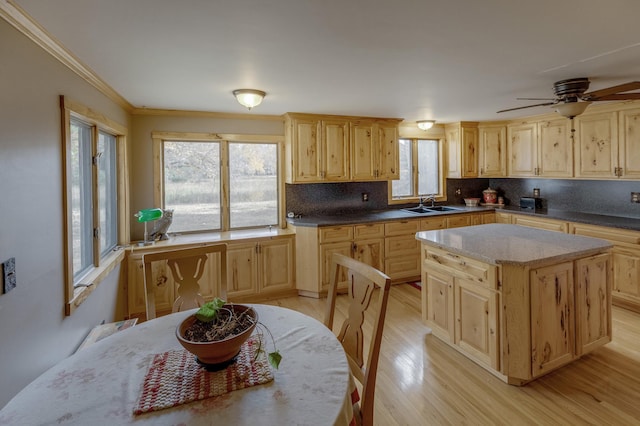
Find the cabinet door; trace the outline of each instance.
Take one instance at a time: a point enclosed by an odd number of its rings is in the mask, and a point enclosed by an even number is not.
[[[446,217],[447,228],[454,228],[459,227],[470,226],[472,221],[471,220],[471,215],[465,214],[467,215],[452,215]]]
[[[127,268],[128,266],[127,282],[128,286],[127,291],[127,299],[128,303],[127,312],[129,317],[138,316],[146,312],[146,299],[144,285],[144,266],[140,255],[131,255],[128,259]]]
[[[320,146],[320,121],[316,119],[307,119],[297,118],[292,120],[293,144],[293,178],[294,182],[307,182],[322,181],[321,172],[320,157],[321,153]]]
[[[397,124],[390,124],[383,122],[377,123],[377,154],[378,172],[376,177],[380,180],[386,180],[399,179],[399,148]]]
[[[345,242],[324,244],[320,244],[320,258],[322,263],[321,270],[321,281],[322,291],[327,291],[331,278],[331,271],[332,257],[333,253],[338,253],[352,258],[352,241]],[[343,270],[338,286],[339,289],[346,289],[347,286],[346,275]]]
[[[531,344],[532,376],[536,377],[571,361],[574,357],[575,335],[573,262],[567,262],[530,271],[531,319]]]
[[[610,254],[602,254],[578,260],[575,265],[576,275],[576,354],[579,356],[611,341],[611,298]]]
[[[356,240],[353,245],[353,253],[352,257],[357,260],[370,265],[379,270],[383,270],[384,266],[384,238],[377,238],[379,239],[363,240]]]
[[[373,121],[356,121],[351,123],[350,127],[351,143],[351,176],[352,180],[374,180],[376,173],[376,155],[373,148],[374,136],[374,126]]]
[[[513,215],[509,213],[505,213],[496,211],[495,214],[495,223],[511,224],[512,222]]]
[[[462,169],[462,177],[469,178],[478,177],[478,165],[479,161],[478,156],[478,129],[474,126],[463,125],[461,129]]]
[[[550,177],[573,177],[573,145],[570,137],[571,127],[571,121],[563,117],[562,119],[545,121],[538,124],[539,140],[539,175]]]
[[[385,259],[384,272],[394,280],[402,278],[410,278],[420,276],[420,242],[415,238],[415,234],[402,235],[390,236],[385,238]]]
[[[259,264],[260,294],[271,291],[286,290],[293,288],[293,239],[282,239],[267,241],[261,241],[259,244],[260,260]]]
[[[420,224],[420,230],[422,231],[429,230],[433,230],[444,229],[447,227],[446,218],[445,216],[436,216],[438,217],[426,218],[421,219]]]
[[[445,126],[446,149],[447,155],[447,178],[462,178],[461,155],[461,150],[460,129],[458,125],[454,125],[452,126]]]
[[[423,282],[425,286],[422,291],[423,305],[423,317],[432,329],[432,333],[441,339],[451,343],[454,343],[454,293],[453,295],[454,278],[449,274],[432,271],[434,269],[424,268],[430,271],[423,274]]]
[[[496,292],[476,285],[463,279],[456,278],[454,285],[455,327],[454,342],[468,355],[479,362],[489,366],[494,369],[499,368],[498,357],[499,352],[498,345],[497,320],[498,310],[498,296]]]
[[[248,243],[234,244],[228,247],[227,252],[227,298],[232,301],[234,297],[257,294],[257,244],[255,243]]]
[[[508,169],[508,176],[535,176],[537,171],[537,130],[536,123],[523,123],[521,124],[508,126],[508,144],[509,160],[507,165]]]
[[[614,246],[612,251],[613,273],[613,287],[612,292],[615,304],[619,302],[623,306],[627,306],[631,305],[635,310],[640,311],[640,247],[627,247],[619,244]]]
[[[574,120],[575,134],[577,145],[575,152],[575,177],[616,177],[618,160],[617,112],[577,116]]]
[[[627,178],[632,178],[636,179],[640,178],[640,110],[636,109],[635,110],[623,111],[620,112],[620,142],[619,163],[622,168],[622,177]]]
[[[480,166],[479,177],[502,177],[506,176],[506,126],[492,126],[490,127],[479,127],[479,162]]]
[[[322,134],[322,143],[321,170],[320,174],[323,179],[329,181],[344,181],[349,180],[350,176],[349,163],[349,123],[345,120],[323,120],[321,124]]]

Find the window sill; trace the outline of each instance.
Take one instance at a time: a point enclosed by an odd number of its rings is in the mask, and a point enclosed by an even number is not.
[[[70,316],[88,297],[107,276],[111,271],[123,261],[125,254],[124,248],[120,247],[115,249],[101,261],[102,265],[93,269],[88,273],[78,282],[74,288],[74,293],[71,299],[65,306],[65,315]]]

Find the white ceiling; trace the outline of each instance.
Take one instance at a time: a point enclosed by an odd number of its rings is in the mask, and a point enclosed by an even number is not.
[[[497,120],[551,112],[549,106],[498,114],[497,110],[537,103],[515,99],[519,97],[553,97],[552,83],[565,78],[590,77],[592,90],[640,79],[640,1],[634,0],[201,0],[13,0],[22,9],[133,106],[150,108],[278,115],[288,111],[403,118],[407,120],[432,119],[444,122],[463,120]],[[267,91],[265,101],[250,113],[236,102],[230,92],[241,87]]]

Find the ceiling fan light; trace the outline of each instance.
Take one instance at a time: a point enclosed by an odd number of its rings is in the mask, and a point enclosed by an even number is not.
[[[590,101],[585,101],[581,102],[573,102],[561,103],[557,104],[554,108],[556,112],[563,116],[571,119],[583,113],[585,110],[591,103]]]
[[[426,131],[433,127],[434,123],[435,125],[435,120],[420,120],[416,122],[418,127],[419,128],[424,131]]]
[[[252,89],[238,89],[233,91],[233,94],[241,105],[245,107],[249,110],[256,106],[258,106],[266,95],[266,92],[258,90]]]

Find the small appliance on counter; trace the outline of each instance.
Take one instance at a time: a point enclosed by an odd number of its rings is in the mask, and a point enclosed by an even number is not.
[[[542,202],[542,198],[534,197],[521,197],[520,200],[520,208],[532,209],[533,210],[542,209],[543,207]]]

